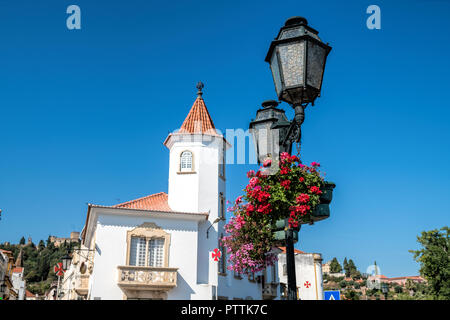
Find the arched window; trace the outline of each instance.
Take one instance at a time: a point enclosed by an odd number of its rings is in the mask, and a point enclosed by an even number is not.
[[[192,165],[192,152],[188,151],[185,151],[181,153],[180,162],[180,170],[181,172],[185,172],[192,171],[193,166]]]

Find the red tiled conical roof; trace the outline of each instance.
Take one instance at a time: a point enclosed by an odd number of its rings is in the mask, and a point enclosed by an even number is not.
[[[200,92],[183,123],[179,131],[181,133],[191,133],[216,134],[215,126],[209,113],[207,109],[204,101]]]

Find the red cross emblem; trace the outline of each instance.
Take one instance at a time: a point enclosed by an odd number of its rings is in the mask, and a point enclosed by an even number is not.
[[[64,274],[63,266],[61,262],[59,262],[55,265],[54,270],[55,274],[58,276],[63,276]]]
[[[212,258],[215,260],[213,261],[218,261],[220,259],[221,253],[219,249],[217,248],[215,248],[213,253],[212,254]]]
[[[311,282],[310,284],[309,281],[306,281],[304,284],[305,287],[308,288],[311,286]]]

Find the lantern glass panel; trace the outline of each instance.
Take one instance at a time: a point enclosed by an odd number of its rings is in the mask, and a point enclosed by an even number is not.
[[[257,149],[257,157],[260,162],[264,161],[267,157],[272,155],[273,151],[272,150],[272,133],[270,129],[271,122],[263,122],[255,124],[252,131],[255,145]]]
[[[63,269],[66,270],[70,267],[71,261],[71,257],[67,255],[65,255],[62,259]]]
[[[305,43],[304,41],[298,42],[279,45],[278,48],[278,53],[280,58],[282,73],[284,84],[286,88],[290,87],[303,86],[304,84],[304,68]]]
[[[324,67],[326,56],[326,49],[323,47],[309,40],[308,44],[307,67],[307,84],[319,90],[321,89],[323,70],[324,72]]]
[[[282,86],[278,61],[277,51],[275,50],[274,50],[272,55],[270,64],[274,81],[277,96],[281,96],[280,95],[282,91]]]

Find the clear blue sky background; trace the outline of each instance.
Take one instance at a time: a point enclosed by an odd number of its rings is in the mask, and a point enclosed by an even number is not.
[[[303,160],[320,162],[329,179],[337,183],[330,218],[313,226],[302,227],[298,249],[323,253],[324,259],[351,257],[363,272],[375,259],[384,275],[393,276],[417,274],[418,267],[408,250],[417,248],[416,236],[422,231],[441,227],[449,223],[450,164],[449,45],[449,1],[205,1],[100,1],[74,0],[12,1],[0,0],[0,207],[3,211],[0,227],[0,241],[18,242],[22,236],[31,236],[35,242],[52,234],[64,236],[83,227],[88,203],[111,205],[167,189],[169,155],[162,143],[168,133],[181,125],[195,98],[195,83],[200,80],[205,83],[204,97],[217,128],[247,128],[261,101],[276,98],[270,71],[264,60],[269,44],[288,17],[302,14],[333,48],[327,63],[322,95],[314,108],[308,108],[303,129]],[[245,173],[255,165],[229,165],[228,170],[228,199],[234,199],[246,183]],[[72,4],[80,5],[82,13],[82,30],[72,32],[66,28],[66,7]],[[375,3],[381,7],[381,30],[366,29],[366,7]]]

